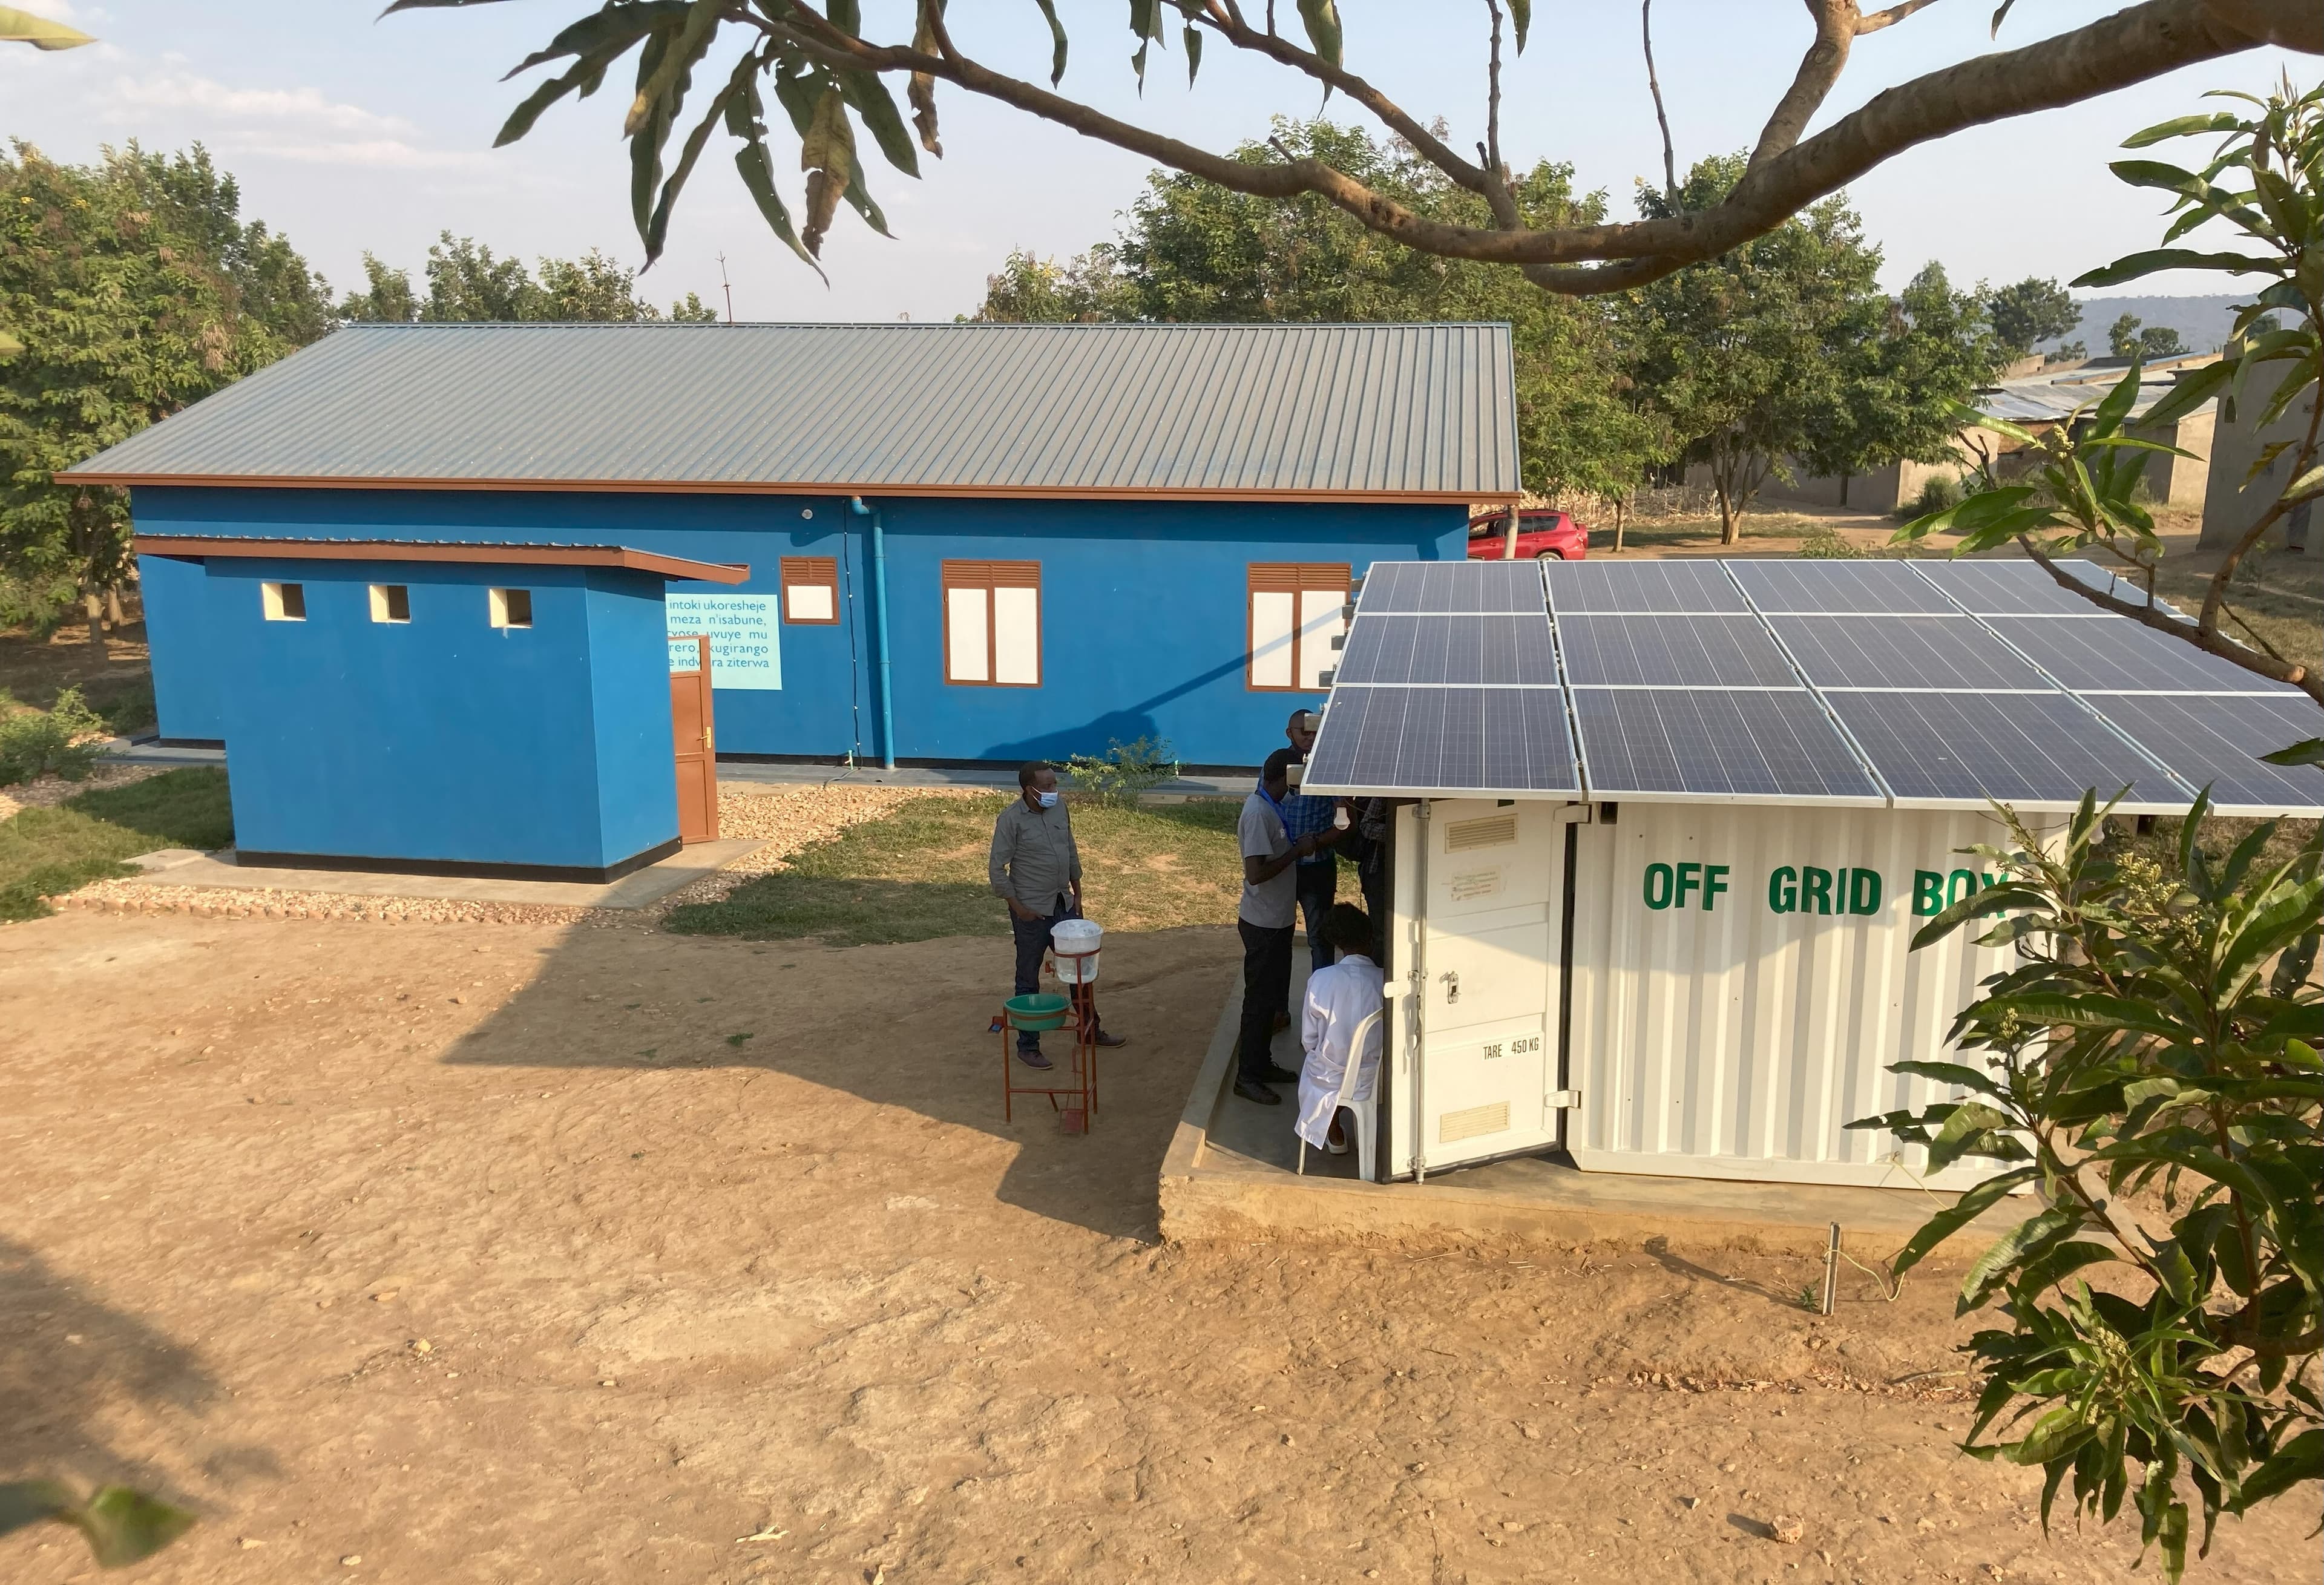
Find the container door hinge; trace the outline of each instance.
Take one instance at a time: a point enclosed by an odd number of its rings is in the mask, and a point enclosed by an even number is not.
[[[1547,1107],[1552,1110],[1579,1110],[1582,1104],[1581,1091],[1573,1089],[1567,1089],[1550,1092],[1545,1098]]]

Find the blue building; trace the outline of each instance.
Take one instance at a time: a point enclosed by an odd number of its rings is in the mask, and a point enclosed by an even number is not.
[[[1347,581],[1372,561],[1462,558],[1470,505],[1514,500],[1519,488],[1508,331],[1498,325],[1230,326],[350,326],[69,471],[68,477],[130,487],[140,539],[601,546],[749,570],[733,588],[669,596],[670,631],[710,631],[721,756],[954,763],[1059,757],[1144,736],[1168,739],[1189,765],[1249,766],[1277,742],[1288,709],[1321,701]],[[162,736],[225,745],[239,776],[270,700],[244,698],[251,589],[210,564],[145,554],[140,563]],[[317,696],[299,705],[353,730],[379,722]]]

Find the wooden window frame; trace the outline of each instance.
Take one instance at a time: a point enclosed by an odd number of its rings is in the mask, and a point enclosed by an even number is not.
[[[1283,694],[1313,694],[1324,689],[1301,686],[1303,648],[1300,596],[1306,592],[1337,592],[1343,605],[1352,584],[1352,564],[1254,562],[1247,565],[1245,681],[1247,691]],[[1263,593],[1290,594],[1293,602],[1289,680],[1285,684],[1261,683],[1255,679],[1255,666],[1258,659],[1255,620],[1256,596]]]
[[[842,617],[837,561],[834,557],[800,556],[780,558],[779,563],[782,622],[786,625],[838,625]],[[824,587],[830,592],[831,614],[826,617],[800,617],[793,613],[792,592],[795,587]]]
[[[1042,615],[1040,563],[1037,560],[945,559],[940,563],[941,659],[945,686],[981,687],[1041,687],[1045,678],[1045,649],[1040,630]],[[1031,682],[998,680],[998,629],[993,592],[1001,588],[1029,588],[1035,593],[1034,678]],[[952,675],[951,594],[956,589],[981,589],[985,594],[986,675],[983,679],[957,679]]]

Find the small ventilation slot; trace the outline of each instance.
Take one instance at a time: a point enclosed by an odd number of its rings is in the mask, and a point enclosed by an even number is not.
[[[1449,1144],[1508,1130],[1510,1125],[1510,1107],[1507,1100],[1489,1104],[1445,1113],[1440,1117],[1439,1144]]]
[[[1447,852],[1454,852],[1514,843],[1517,837],[1517,815],[1513,812],[1450,824],[1445,826]]]

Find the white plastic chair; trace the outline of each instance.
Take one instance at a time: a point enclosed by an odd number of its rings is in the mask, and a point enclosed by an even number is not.
[[[1360,1080],[1361,1058],[1372,1029],[1381,1022],[1382,1013],[1375,1010],[1360,1022],[1350,1039],[1350,1055],[1334,1103],[1333,1119],[1341,1109],[1351,1113],[1361,1180],[1374,1182],[1377,1134],[1377,1093],[1384,1080],[1385,1048],[1382,1053],[1381,1072],[1376,1073],[1373,1099],[1352,1100],[1349,1093]],[[1296,1172],[1304,1176],[1305,1152],[1308,1147],[1303,1136],[1296,1136],[1298,1147]]]

